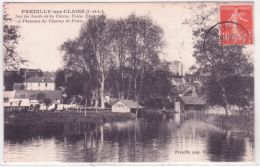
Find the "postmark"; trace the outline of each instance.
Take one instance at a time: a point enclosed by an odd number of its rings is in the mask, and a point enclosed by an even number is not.
[[[220,15],[220,22],[224,23],[226,24],[220,24],[220,43],[223,45],[246,45],[253,44],[253,9],[252,5],[222,5],[219,7]]]

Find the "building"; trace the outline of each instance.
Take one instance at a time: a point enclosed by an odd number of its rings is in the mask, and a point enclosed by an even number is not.
[[[16,98],[15,96],[15,92],[17,91],[5,91],[3,92],[4,100],[4,109],[5,111],[20,110],[25,109],[30,107],[30,102],[29,98]]]
[[[48,98],[54,101],[59,100],[61,100],[62,96],[62,92],[58,90],[51,91],[47,90],[42,91],[36,90],[16,90],[15,92],[15,96],[13,97],[17,98],[21,98],[36,99],[37,95],[37,94],[42,93],[43,93],[47,96],[45,97]]]
[[[137,101],[131,100],[120,100],[122,99],[118,100],[112,105],[112,112],[118,112],[125,113],[130,112],[128,113],[132,112],[132,113],[136,112],[137,109],[142,109],[143,107],[139,105]]]
[[[196,96],[181,96],[179,97],[180,105],[180,109],[181,111],[194,110],[200,110],[204,108],[206,104],[205,100],[200,97]]]
[[[15,91],[4,91],[3,94],[3,103],[4,107],[6,107],[11,106],[15,95]]]
[[[111,108],[114,103],[119,100],[118,98],[114,98],[109,96],[105,96],[104,100],[105,102],[105,107],[107,108]]]
[[[195,73],[193,74],[185,74],[184,79],[185,77],[185,82],[189,84],[197,84],[201,85],[202,83],[203,78],[199,73]]]
[[[14,84],[17,83],[23,83],[27,78],[34,77],[38,77],[43,76],[43,72],[39,69],[19,68],[21,69],[4,71],[4,83],[5,89],[3,90],[13,90]],[[16,86],[18,85],[15,85],[15,91],[18,88],[19,91],[21,89]]]
[[[43,91],[35,90],[15,90],[13,91],[4,91],[4,103],[5,111],[18,108],[19,109],[28,109],[33,106],[39,105],[40,103],[37,99],[37,95],[40,93],[44,93],[46,97],[47,98],[51,100],[52,102],[51,107],[50,105],[48,109],[56,108],[54,106],[61,103],[62,96],[62,92],[58,90],[51,91],[47,90]],[[40,109],[46,109],[46,108],[43,104]]]
[[[31,77],[25,80],[24,85],[25,83],[25,89],[28,90],[53,90],[54,92],[55,88],[55,84],[54,79],[53,77],[49,77],[44,76],[40,77]]]
[[[24,90],[24,83],[14,83],[13,86],[13,90]]]
[[[30,68],[20,68],[19,71],[19,75],[25,79],[32,77],[38,77],[43,76],[43,72],[39,69],[35,68],[34,69]]]
[[[184,89],[179,93],[183,96],[188,96],[197,97],[198,96],[196,88],[194,85],[185,85]]]
[[[183,63],[179,61],[172,61],[169,66],[169,68],[173,75],[172,82],[171,80],[172,84],[172,85],[176,86],[180,86],[184,84],[185,84],[184,76],[183,67]]]
[[[185,81],[183,78],[184,77],[178,76],[174,76],[171,81],[172,85],[177,86],[184,85]]]
[[[178,61],[173,61],[172,63],[171,61],[170,68],[170,69],[174,76],[183,76],[183,66],[182,62]]]
[[[46,73],[49,75],[43,76],[43,72],[39,69],[34,69],[20,68],[19,73],[11,72],[6,72],[5,75],[13,75],[18,78],[11,83],[8,81],[7,85],[12,88],[7,89],[11,91],[4,91],[4,107],[5,111],[12,110],[10,111],[23,110],[27,111],[30,110],[34,110],[35,106],[38,110],[40,105],[40,110],[46,110],[46,106],[43,104],[43,100],[51,100],[51,106],[47,107],[48,109],[52,109],[57,108],[58,104],[60,104],[62,100],[62,91],[55,90],[55,85],[53,73]],[[40,92],[44,94],[41,101],[37,97]]]

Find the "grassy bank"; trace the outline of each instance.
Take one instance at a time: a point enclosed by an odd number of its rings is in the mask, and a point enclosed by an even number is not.
[[[92,130],[100,124],[107,122],[118,121],[126,121],[135,117],[130,113],[120,113],[104,112],[100,111],[97,113],[94,111],[88,111],[85,118],[84,113],[66,112],[55,113],[53,112],[4,112],[5,131],[5,135],[15,135],[12,133],[22,133],[22,131],[28,135],[28,133],[33,135],[42,134],[50,135],[55,134],[70,134],[81,133],[87,130]]]

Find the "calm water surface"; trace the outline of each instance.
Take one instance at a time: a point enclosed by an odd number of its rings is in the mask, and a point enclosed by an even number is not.
[[[32,137],[22,138],[15,134],[10,137],[6,136],[4,144],[4,161],[7,162],[152,162],[201,161],[254,161],[254,144],[253,137],[249,132],[243,131],[236,131],[224,130],[194,118],[186,120],[182,120],[176,115],[171,119],[147,119],[141,118],[137,120],[133,120],[126,122],[121,122],[107,123],[99,127],[92,131],[83,132],[76,135],[64,136],[47,136],[43,135],[39,137]]]

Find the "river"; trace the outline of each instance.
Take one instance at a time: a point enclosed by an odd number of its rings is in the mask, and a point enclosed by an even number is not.
[[[198,119],[193,118],[186,120],[181,120],[176,114],[174,118],[152,118],[154,119],[141,118],[125,122],[119,122],[107,123],[91,131],[83,132],[68,136],[59,136],[42,134],[41,136],[23,138],[15,132],[12,136],[5,136],[4,147],[4,162],[177,162],[182,161],[186,162],[193,161],[201,162],[214,161],[218,162],[220,161],[243,162],[254,161],[255,148],[254,144],[253,135],[245,131],[234,131],[222,129]]]

